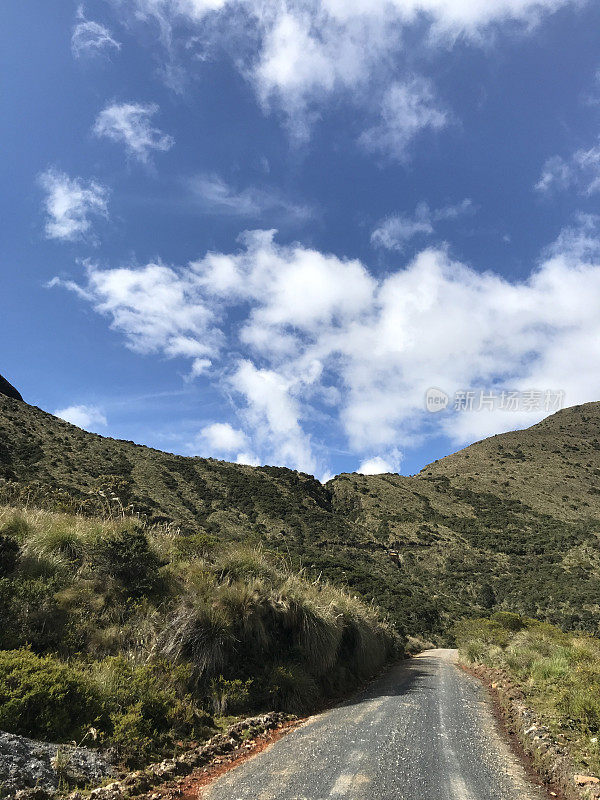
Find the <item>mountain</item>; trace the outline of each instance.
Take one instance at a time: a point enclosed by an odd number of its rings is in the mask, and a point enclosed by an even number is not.
[[[600,402],[564,409],[527,430],[494,436],[429,465],[416,476],[343,474],[322,485],[314,477],[279,467],[251,467],[210,459],[183,457],[86,432],[26,403],[0,395],[0,500],[96,513],[140,512],[150,523],[171,519],[184,536],[197,530],[222,540],[259,542],[312,573],[345,585],[383,607],[394,622],[406,631],[443,640],[450,623],[463,614],[483,614],[494,608],[510,609],[564,626],[598,632],[600,620]]]
[[[7,397],[21,401],[24,399],[22,397],[15,387],[10,384],[1,374],[0,376],[0,394]]]

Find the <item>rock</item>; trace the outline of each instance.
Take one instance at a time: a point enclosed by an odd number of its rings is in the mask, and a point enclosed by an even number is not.
[[[15,387],[10,384],[1,374],[0,377],[0,395],[3,395],[12,399],[14,399],[24,402],[22,397]]]
[[[165,781],[177,775],[177,765],[173,759],[168,759],[156,764],[155,764],[148,768],[152,773],[155,776],[162,781]]]
[[[141,794],[148,791],[151,787],[152,783],[151,777],[145,771],[137,771],[129,774],[121,783],[128,788],[132,794]]]
[[[46,798],[58,790],[59,777],[52,764],[59,751],[67,762],[67,775],[73,778],[72,785],[91,783],[98,783],[114,774],[113,767],[101,753],[87,748],[53,744],[37,741],[0,731],[0,797],[12,797],[21,790],[46,792]],[[42,800],[36,796],[23,794],[21,800]]]
[[[105,786],[94,789],[91,791],[90,796],[93,800],[120,800],[120,798],[124,797],[126,793],[124,787],[118,782],[114,782]]]
[[[600,784],[600,779],[594,776],[590,776],[586,775],[576,774],[574,777],[574,782],[579,786],[588,786],[593,785]]]
[[[47,800],[54,794],[40,787],[34,787],[36,788],[31,788],[19,790],[15,793],[15,800]]]

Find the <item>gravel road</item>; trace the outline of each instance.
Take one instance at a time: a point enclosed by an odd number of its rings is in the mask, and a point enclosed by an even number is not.
[[[540,800],[547,795],[531,784],[519,762],[499,735],[481,683],[455,667],[456,650],[430,650],[414,659],[397,665],[360,694],[342,705],[316,716],[260,754],[220,777],[200,795],[207,800],[324,800],[330,798],[355,800]]]

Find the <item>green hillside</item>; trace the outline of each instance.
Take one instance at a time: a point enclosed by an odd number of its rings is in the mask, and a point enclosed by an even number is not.
[[[183,536],[201,532],[221,541],[259,542],[288,556],[294,566],[303,565],[310,573],[344,584],[383,607],[393,621],[406,631],[442,638],[456,616],[508,609],[566,626],[598,633],[600,620],[599,580],[600,576],[600,402],[563,410],[530,429],[489,438],[433,464],[414,477],[340,475],[323,486],[311,476],[276,467],[248,467],[210,459],[187,458],[87,433],[23,402],[0,396],[0,482],[4,502],[95,514],[141,513],[148,522],[174,522]]]

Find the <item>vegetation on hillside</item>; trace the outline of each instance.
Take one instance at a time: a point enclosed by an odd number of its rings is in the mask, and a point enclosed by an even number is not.
[[[151,526],[173,522],[185,536],[212,537],[220,542],[262,547],[276,555],[283,554],[295,570],[303,569],[310,579],[320,577],[378,604],[400,632],[448,642],[448,630],[457,618],[509,609],[568,628],[600,633],[598,533],[600,529],[600,403],[564,410],[530,429],[487,439],[433,464],[414,477],[395,475],[341,475],[323,485],[311,476],[278,467],[251,467],[207,459],[182,457],[88,433],[24,403],[0,396],[0,502],[106,517],[134,513]]]
[[[523,691],[527,705],[532,708],[557,740],[567,744],[579,767],[600,776],[600,640],[590,636],[566,633],[551,624],[509,613],[498,613],[487,619],[466,620],[456,625],[455,632],[461,657],[468,663],[479,664],[502,671]]]
[[[224,716],[260,710],[306,711],[326,697],[349,690],[401,652],[401,640],[374,607],[320,580],[309,580],[292,570],[286,560],[245,545],[220,544],[206,533],[184,534],[166,525],[145,526],[130,517],[107,519],[3,506],[0,517],[0,729],[52,741],[91,740],[115,747],[123,760],[134,763],[173,751],[179,743],[206,737]]]

